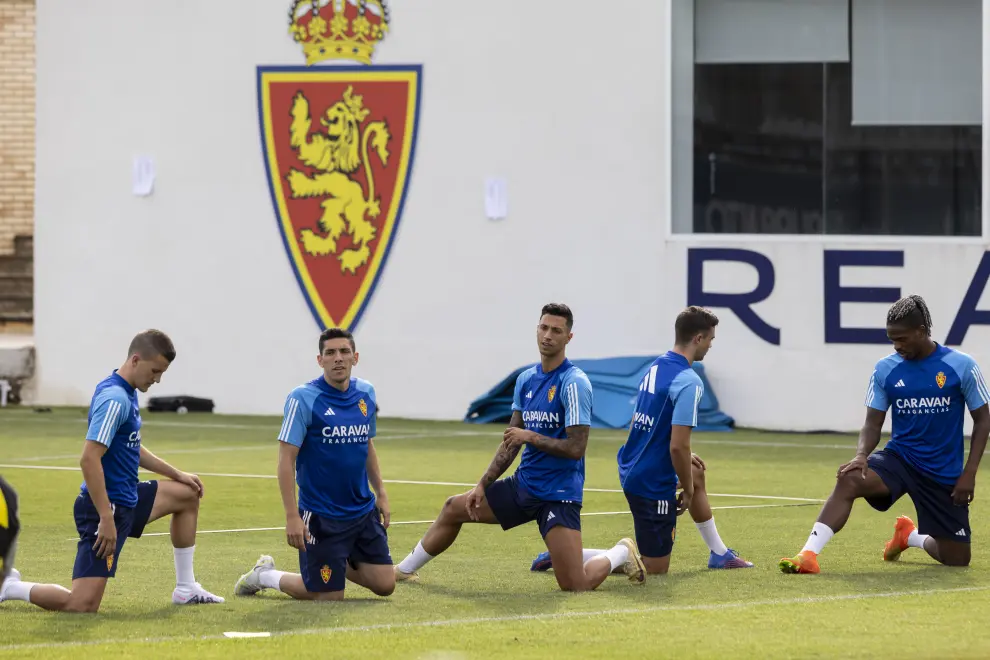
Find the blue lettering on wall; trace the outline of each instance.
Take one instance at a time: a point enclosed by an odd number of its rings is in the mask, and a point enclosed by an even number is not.
[[[749,329],[766,342],[779,346],[781,340],[780,329],[772,327],[754,312],[750,306],[767,299],[773,292],[775,284],[775,275],[773,263],[763,254],[750,250],[722,248],[688,248],[687,304],[715,308],[726,308],[732,311]],[[754,267],[758,275],[758,284],[752,292],[731,294],[704,291],[703,271],[705,261],[723,261],[745,263]]]
[[[824,250],[824,301],[825,343],[858,344],[889,344],[885,328],[871,328],[843,327],[841,321],[841,304],[845,302],[870,303],[894,303],[901,297],[900,288],[888,287],[841,287],[841,270],[843,266],[902,267],[904,263],[904,252],[899,250]]]
[[[962,302],[945,341],[945,345],[961,345],[968,330],[971,325],[990,325],[990,311],[984,310],[977,310],[976,307],[983,293],[990,275],[990,252],[985,251]]]

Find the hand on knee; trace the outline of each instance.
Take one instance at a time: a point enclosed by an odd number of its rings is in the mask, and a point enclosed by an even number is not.
[[[692,466],[692,477],[695,490],[705,490],[705,471],[697,466]]]

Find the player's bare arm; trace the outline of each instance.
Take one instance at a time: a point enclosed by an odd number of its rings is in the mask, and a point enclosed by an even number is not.
[[[692,470],[693,460],[693,455],[691,451],[690,441],[692,426],[672,425],[671,430],[670,453],[674,469],[683,490],[678,498],[678,516],[689,508],[694,495],[694,483]]]
[[[957,481],[952,492],[952,497],[955,504],[960,505],[972,502],[975,498],[975,486],[976,476],[982,456],[985,450],[990,434],[990,406],[985,405],[970,412],[974,423],[971,439],[970,452],[962,474]]]
[[[201,499],[204,494],[204,487],[198,476],[181,471],[158,457],[142,445],[139,451],[139,466],[142,468],[175,481],[189,486],[195,490]]]
[[[849,462],[839,467],[836,477],[841,477],[844,473],[858,469],[865,480],[868,468],[867,459],[880,443],[882,427],[886,416],[886,411],[868,407],[865,421],[859,435],[856,457]]]
[[[519,445],[528,444],[550,455],[575,460],[581,459],[585,454],[590,432],[590,426],[586,425],[567,426],[565,430],[567,438],[563,440],[546,437],[535,432],[512,428],[507,429],[504,437],[506,442]]]
[[[381,514],[383,526],[388,529],[390,522],[390,518],[391,512],[389,500],[383,483],[376,451],[373,440],[369,439],[368,444],[368,456],[366,462],[366,468],[369,482],[376,495],[376,504]]]
[[[300,448],[286,442],[280,442],[279,457],[277,472],[279,487],[286,518],[286,526],[287,544],[299,550],[305,550],[304,536],[305,532],[305,527],[298,511],[295,489],[295,462]]]
[[[492,461],[484,474],[478,484],[482,489],[486,488],[497,480],[512,464],[519,452],[521,445],[513,445],[503,439]],[[509,424],[509,429],[524,429],[521,411],[513,411]]]
[[[102,559],[115,553],[117,542],[117,533],[113,510],[107,492],[104,473],[102,465],[102,458],[107,450],[106,446],[101,443],[93,441],[86,441],[80,463],[83,475],[92,500],[100,516],[96,542],[93,547],[97,554]]]
[[[504,440],[499,446],[491,463],[479,482],[467,495],[465,504],[469,517],[473,520],[478,520],[478,510],[485,497],[485,490],[501,476],[512,464],[519,452],[521,445],[512,445]],[[524,428],[521,411],[513,411],[510,421],[510,428]]]

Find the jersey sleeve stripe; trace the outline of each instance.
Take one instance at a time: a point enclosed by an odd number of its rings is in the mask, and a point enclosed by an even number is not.
[[[692,426],[697,426],[700,403],[702,397],[703,391],[700,385],[695,388],[694,412],[693,413]]]
[[[97,437],[97,441],[104,445],[108,445],[117,427],[116,421],[119,416],[121,406],[119,402],[112,400],[108,403],[108,408],[102,423]]]
[[[565,394],[567,401],[567,413],[565,421],[565,426],[575,426],[579,421],[579,406],[577,396],[577,386],[576,382],[572,382],[566,387]]]
[[[285,418],[277,439],[281,441],[285,441],[289,439],[295,416],[299,403],[297,399],[293,398],[290,402]]]
[[[649,372],[649,381],[648,390],[651,394],[655,393],[656,389],[656,380],[658,369],[658,365],[653,365]]]
[[[865,405],[870,407],[875,397],[875,380],[877,372],[878,371],[874,370],[869,380],[865,400]]]
[[[990,403],[990,392],[988,389],[983,376],[978,366],[974,365],[972,373],[983,403]]]

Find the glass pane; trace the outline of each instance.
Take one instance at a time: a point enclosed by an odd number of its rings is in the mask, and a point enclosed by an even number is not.
[[[852,67],[848,64],[828,64],[826,68],[827,103],[825,139],[825,234],[977,236],[981,234],[981,211],[982,129],[978,126],[852,126]]]
[[[822,159],[824,101],[824,64],[773,63],[767,64],[695,65],[694,126],[694,231],[700,233],[755,233],[812,234],[822,233],[823,166]]]

